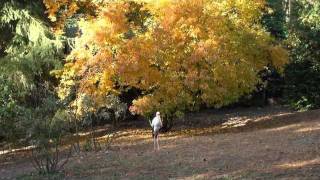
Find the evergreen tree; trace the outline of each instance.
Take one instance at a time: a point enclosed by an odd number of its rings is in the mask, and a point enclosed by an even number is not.
[[[63,54],[63,44],[60,38],[51,33],[49,27],[49,22],[46,17],[45,13],[45,8],[41,0],[36,0],[32,1],[26,0],[6,0],[1,2],[0,7],[0,137],[11,141],[26,135],[25,126],[32,115],[31,110],[41,104],[43,100],[50,95],[57,80],[50,75],[50,71],[61,66],[61,61]]]
[[[319,13],[320,1],[295,0],[293,4],[291,16],[293,20],[289,27],[290,33],[288,39],[288,46],[290,50],[290,60],[291,62],[287,67],[285,71],[285,95],[288,102],[296,109],[312,109],[320,107],[320,58],[320,38],[319,40],[320,32],[320,18]]]

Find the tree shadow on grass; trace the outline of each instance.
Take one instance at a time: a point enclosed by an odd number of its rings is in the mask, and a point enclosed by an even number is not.
[[[234,133],[245,132],[263,129],[267,129],[281,127],[286,126],[304,121],[314,121],[319,119],[320,115],[320,110],[312,110],[314,111],[303,112],[299,112],[285,111],[270,113],[263,113],[258,116],[257,115],[249,116],[243,115],[245,116],[240,116],[234,115],[226,117],[218,124],[201,124],[201,122],[195,127],[190,126],[178,127],[172,131],[164,135],[166,137],[171,137],[180,135],[183,136],[198,136],[218,134],[225,133]]]
[[[162,150],[155,152],[152,151],[152,143],[138,144],[132,145],[127,149],[129,154],[133,155],[139,151],[141,156],[129,156],[127,162],[140,162],[135,165],[123,165],[126,170],[124,174],[131,176],[130,179],[166,179],[170,178],[177,179],[269,179],[283,178],[304,179],[316,179],[320,177],[319,164],[319,153],[320,145],[318,141],[320,137],[320,126],[317,122],[319,115],[319,110],[300,113],[286,114],[276,115],[253,120],[242,127],[227,127],[226,130],[212,131],[203,131],[203,128],[199,128],[199,131],[188,131],[183,138],[176,134],[164,135],[161,142]]]
[[[190,127],[179,126],[174,131],[161,135],[161,139],[160,144],[162,148],[159,152],[154,152],[151,136],[148,129],[134,128],[124,128],[120,130],[121,134],[119,148],[112,150],[108,153],[102,152],[97,153],[93,152],[86,156],[78,163],[79,159],[74,158],[68,166],[67,170],[71,173],[70,178],[97,179],[105,179],[105,177],[112,177],[115,179],[167,179],[171,178],[176,179],[182,178],[183,179],[221,179],[225,178],[242,179],[242,177],[249,179],[257,179],[254,177],[260,177],[263,179],[282,177],[289,177],[302,176],[311,172],[310,177],[320,175],[307,168],[316,166],[316,164],[305,164],[299,167],[285,168],[278,165],[294,162],[302,161],[302,162],[314,159],[316,152],[319,152],[319,136],[320,127],[317,122],[320,112],[316,110],[300,113],[295,113],[283,111],[279,113],[268,113],[250,116],[244,113],[238,116],[234,115],[230,115],[226,117],[227,121],[218,125],[210,124],[201,124],[194,128]],[[206,112],[202,116],[209,116],[208,119],[214,117]],[[310,123],[306,125],[299,125],[300,122]],[[72,175],[73,171],[78,171],[78,174]],[[300,173],[301,169],[307,173]],[[234,123],[225,123],[232,120]],[[242,117],[237,120],[235,117]]]

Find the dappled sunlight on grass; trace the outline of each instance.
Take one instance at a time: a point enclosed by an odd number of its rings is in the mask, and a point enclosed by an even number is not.
[[[175,178],[178,180],[199,180],[202,179],[200,180],[204,179],[208,179],[209,176],[208,173],[204,173],[200,174],[197,174],[186,177]]]
[[[289,112],[281,112],[283,113],[273,114],[268,114],[264,116],[253,118],[250,119],[254,122],[258,122],[266,119],[278,118],[288,116],[293,114],[295,113]]]
[[[279,117],[286,116],[294,114],[294,112],[284,112],[280,113],[271,115],[273,117]]]
[[[293,161],[294,162],[284,163],[279,165],[275,165],[277,166],[275,167],[288,169],[293,168],[299,168],[310,165],[320,165],[320,157],[317,158],[309,160]]]
[[[82,140],[90,140],[92,133],[103,148],[107,143],[109,139],[113,139],[111,145],[98,151],[87,151],[71,158],[70,162],[67,166],[66,172],[71,179],[83,178],[92,179],[103,179],[107,177],[118,179],[231,179],[253,179],[258,176],[267,179],[274,179],[279,174],[284,177],[297,174],[300,169],[308,169],[320,164],[320,158],[315,158],[319,147],[317,131],[320,127],[317,121],[317,111],[306,114],[297,113],[297,116],[289,113],[283,113],[279,115],[265,113],[259,116],[241,115],[229,116],[224,122],[216,123],[213,114],[202,114],[197,117],[198,124],[177,124],[170,132],[160,133],[160,151],[154,151],[151,130],[147,123],[138,126],[124,125],[115,130],[102,127],[93,133],[88,132],[82,136]],[[318,174],[314,169],[311,173]],[[81,146],[86,142],[81,140]],[[200,122],[205,118],[206,123]],[[304,132],[315,132],[317,133],[302,133]],[[13,167],[15,165],[11,164],[7,166]]]
[[[289,123],[294,123],[298,119],[291,120],[286,118],[289,117],[294,113],[290,112],[282,112],[278,114],[265,114],[259,117],[253,116],[253,117],[245,115],[241,116],[234,116],[230,117],[227,121],[219,125],[209,124],[197,127],[186,127],[182,126],[172,130],[166,133],[161,133],[160,136],[162,140],[171,140],[176,139],[181,137],[202,136],[234,132],[236,133],[246,131],[251,131],[255,129],[262,129],[266,128],[266,132],[280,131],[288,130],[299,127],[295,124],[286,124]],[[117,142],[121,144],[125,144],[127,145],[131,144],[144,143],[148,143],[152,142],[151,129],[147,128],[126,128],[119,131],[117,135]],[[104,136],[99,139],[103,140]],[[214,122],[214,120],[211,121]]]
[[[290,124],[292,125],[281,126],[283,127],[278,127],[266,130],[266,131],[271,132],[278,131],[282,131],[292,129],[297,127],[297,125],[295,124]]]
[[[194,136],[198,135],[207,134],[215,132],[217,132],[222,129],[219,127],[212,126],[214,127],[201,128],[197,128],[181,130],[182,131],[176,132],[175,136],[176,135],[177,136]]]
[[[233,112],[222,113],[206,112],[198,114],[199,115],[195,114],[191,117],[198,115],[192,120],[197,120],[197,126],[186,126],[182,125],[173,130],[166,133],[161,133],[161,137],[165,139],[170,140],[175,139],[180,137],[195,136],[200,136],[204,135],[225,133],[232,132],[237,132],[241,131],[241,128],[246,128],[248,124],[256,123],[266,121],[272,122],[273,118],[277,118],[292,114],[292,112],[283,112],[284,110],[279,109],[275,108],[276,109],[267,110],[266,112],[262,111],[258,111],[258,113],[252,114],[251,110],[247,112],[246,110],[243,112],[236,110]],[[152,142],[151,128],[128,128],[124,127],[117,131],[115,136],[114,131],[111,126],[105,126],[103,127],[97,127],[94,131],[87,130],[89,131],[79,132],[79,137],[81,142],[84,141],[94,134],[98,141],[102,142],[107,141],[110,137],[114,135],[116,139],[116,143],[120,143],[123,144],[127,143],[134,144],[138,142]],[[63,139],[63,143],[65,145],[74,143],[76,140],[76,134],[72,134]],[[0,151],[0,155],[9,153],[10,152],[16,152],[16,150],[3,150],[5,151]],[[222,124],[217,124],[216,121],[220,118],[224,119]],[[283,130],[290,127],[280,127],[274,130]],[[265,123],[260,126],[264,127]]]
[[[19,148],[7,150],[0,150],[0,155],[5,155],[6,154],[18,152],[30,150],[34,148],[34,146],[29,146],[25,147]]]
[[[84,136],[88,136],[92,133],[103,133],[109,130],[110,130],[111,127],[100,127],[99,129],[95,129],[92,131],[88,130],[90,131],[79,132],[78,134],[80,137]],[[73,136],[76,136],[76,134],[73,134]]]
[[[175,178],[178,180],[195,180],[212,179],[222,180],[241,179],[248,179],[244,177],[251,173],[249,171],[248,173],[245,169],[243,170],[238,170],[227,173],[215,172],[214,170],[210,170],[204,173],[194,174],[190,176],[182,177]]]
[[[102,141],[110,138],[116,138],[116,134],[107,134],[103,136],[97,138],[98,141]]]
[[[307,132],[311,132],[315,131],[320,130],[320,124],[318,124],[312,127],[307,127],[298,129],[294,132],[299,132],[303,133]]]
[[[251,120],[251,119],[245,116],[243,117],[239,117],[231,118],[226,122],[222,124],[222,128],[235,127],[239,127],[244,126],[248,123],[247,122]]]
[[[176,144],[168,144],[162,145],[160,140],[160,143],[161,149],[170,149],[178,147],[177,146]]]

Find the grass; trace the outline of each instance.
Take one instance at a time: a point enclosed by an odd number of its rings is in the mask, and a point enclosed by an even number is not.
[[[35,172],[31,172],[33,173],[25,174],[21,175],[16,178],[18,180],[60,180],[65,178],[65,177],[64,173],[60,172],[61,173],[45,174],[40,174]]]
[[[320,144],[318,140],[320,136],[320,125],[318,118],[320,111],[313,111],[301,113],[279,111],[265,112],[258,112],[257,108],[245,113],[243,111],[235,112],[226,112],[222,115],[210,112],[189,115],[189,122],[202,117],[204,123],[185,127],[185,125],[177,126],[171,132],[161,135],[160,144],[162,150],[154,152],[150,131],[146,126],[124,128],[119,132],[118,137],[110,149],[103,149],[97,152],[93,151],[85,152],[72,157],[63,174],[50,176],[45,178],[84,179],[213,179],[276,179],[280,178],[289,179],[320,179],[320,156],[318,155]],[[19,162],[8,166],[7,177],[20,167],[24,168],[28,167],[28,162]],[[30,174],[31,169],[26,169],[24,175],[18,177],[22,179],[38,179],[38,174]],[[220,124],[210,125],[210,121],[220,119]],[[103,135],[98,140],[103,144],[104,140]],[[265,108],[258,111],[267,111]]]

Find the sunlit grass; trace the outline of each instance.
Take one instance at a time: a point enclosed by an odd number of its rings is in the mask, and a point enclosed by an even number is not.
[[[304,133],[307,132],[311,132],[315,131],[320,130],[320,124],[315,125],[317,126],[309,127],[301,128],[295,131],[298,132]]]
[[[299,168],[310,165],[315,165],[320,163],[320,158],[316,158],[314,159],[306,160],[296,161],[285,163],[278,165],[277,166],[277,167],[282,168]]]

